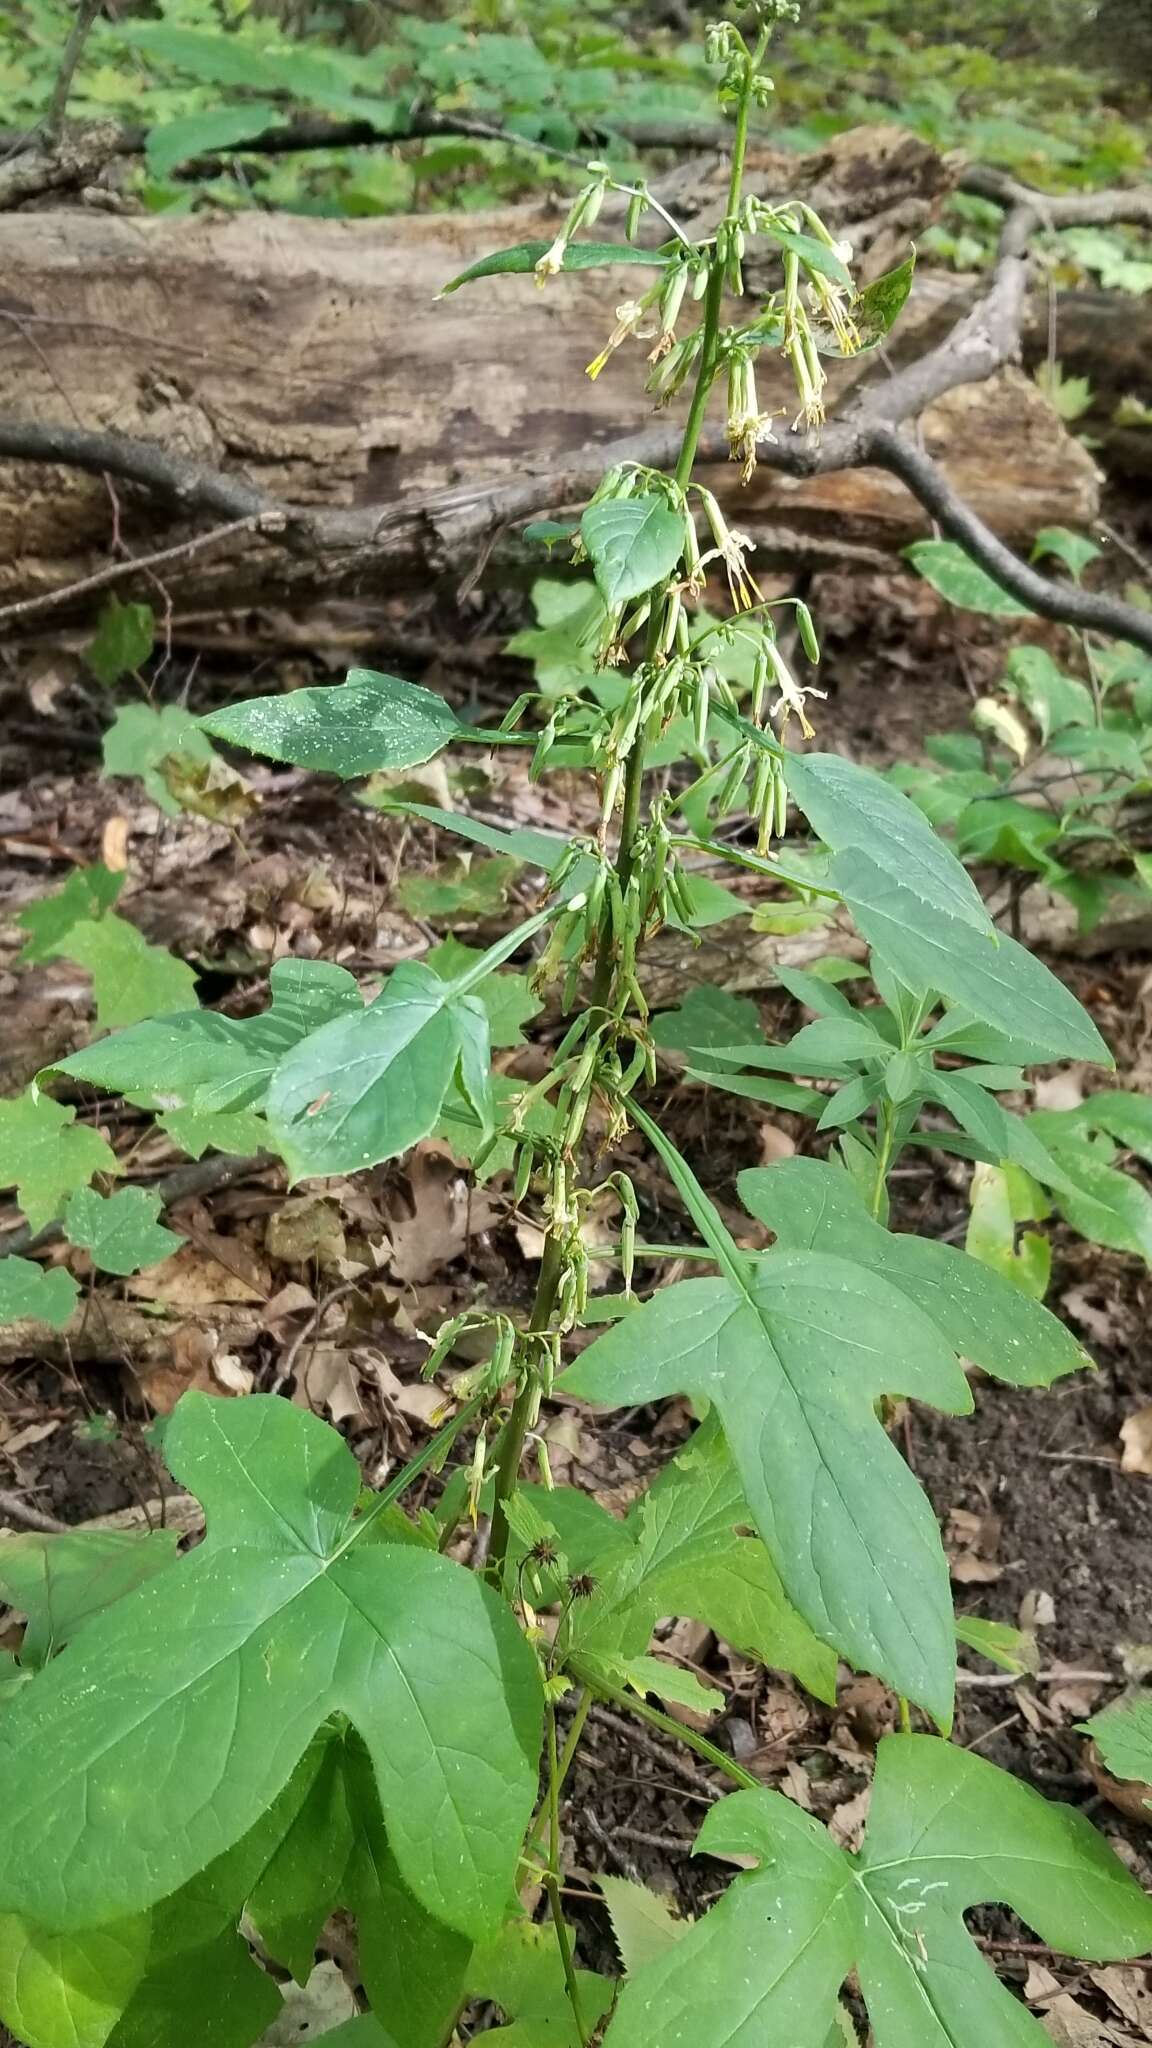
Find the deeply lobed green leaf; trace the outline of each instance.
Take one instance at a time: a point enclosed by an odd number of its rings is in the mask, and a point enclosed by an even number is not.
[[[472,1573],[418,1547],[358,1542],[359,1469],[339,1436],[313,1416],[273,1397],[221,1402],[190,1394],[169,1422],[165,1449],[173,1474],[205,1502],[209,1535],[197,1550],[87,1624],[82,1636],[13,1699],[0,1726],[0,1907],[51,1929],[99,1926],[113,1898],[125,1914],[141,1911],[185,1883],[244,1836],[283,1790],[320,1724],[334,1713],[346,1713],[365,1741],[396,1864],[414,1896],[432,1916],[474,1937],[491,1931],[504,1906],[535,1791],[541,1697],[536,1665],[508,1610]]]
[[[741,1791],[712,1808],[697,1840],[698,1851],[757,1860],[760,1868],[735,1880],[723,1900],[626,1986],[606,2038],[607,2048],[683,2048],[689,2024],[694,2048],[753,2048],[779,2040],[794,2048],[826,2048],[842,1981],[855,1967],[878,2048],[1042,2048],[1047,2034],[998,1981],[964,1927],[963,1912],[984,1900],[1009,1903],[1044,1940],[1063,1953],[1101,1958],[1138,1955],[1152,1937],[1152,1905],[1099,1835],[1077,1812],[1045,1801],[980,1757],[929,1737],[900,1737],[881,1742],[864,1846],[857,1857],[840,1849],[817,1822],[776,1793]]]

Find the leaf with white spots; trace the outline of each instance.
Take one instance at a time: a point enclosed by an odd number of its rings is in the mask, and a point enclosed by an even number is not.
[[[964,1925],[963,1913],[984,1901],[1007,1904],[1058,1953],[1098,1959],[1138,1956],[1152,1940],[1152,1904],[1090,1823],[1067,1805],[1051,1804],[980,1757],[930,1737],[901,1735],[882,1741],[864,1845],[857,1856],[840,1849],[818,1822],[776,1792],[739,1792],[711,1809],[696,1848],[720,1857],[755,1858],[759,1867],[735,1879],[721,1902],[626,1984],[604,2048],[824,2048],[836,2023],[840,1985],[855,1968],[877,2048],[1043,2048],[1049,2036],[996,1977]]]

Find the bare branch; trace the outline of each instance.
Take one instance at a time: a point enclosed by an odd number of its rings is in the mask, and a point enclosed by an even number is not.
[[[1109,596],[1050,580],[1019,559],[972,511],[926,454],[891,427],[876,427],[872,442],[872,460],[899,476],[949,536],[1006,591],[1034,613],[1060,623],[1095,630],[1126,639],[1152,653],[1152,614]]]
[[[175,501],[190,512],[212,512],[235,520],[283,512],[259,491],[228,473],[207,469],[156,445],[107,431],[95,431],[49,423],[0,421],[0,457],[76,468],[94,474],[108,473],[151,489]]]
[[[53,589],[0,608],[0,626],[60,606],[137,573],[145,573],[205,550],[242,531],[259,530],[264,514],[253,514],[147,555],[126,557],[91,575],[71,584]]]
[[[1044,225],[1058,228],[1091,225],[1129,224],[1152,228],[1152,187],[1136,187],[1072,193],[1050,194],[1025,185],[993,167],[973,165],[964,170],[959,180],[959,189],[988,199],[1011,209],[1027,207]]]
[[[102,0],[75,0],[75,15],[64,49],[49,106],[42,125],[42,135],[47,143],[55,145],[62,129],[73,80],[86,42],[102,5]]]

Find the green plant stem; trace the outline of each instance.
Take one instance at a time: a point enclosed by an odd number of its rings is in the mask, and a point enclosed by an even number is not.
[[[520,1466],[536,1391],[531,1375],[527,1375],[517,1393],[501,1438],[495,1480],[492,1529],[488,1565],[489,1576],[498,1586],[502,1580],[511,1534],[504,1505],[517,1488]],[[539,1279],[528,1326],[528,1335],[542,1334],[547,1330],[555,1305],[562,1271],[562,1250],[559,1236],[550,1232],[544,1243]]]
[[[496,1473],[488,1577],[498,1585],[502,1583],[511,1534],[505,1507],[515,1490],[537,1389],[529,1372],[516,1396],[501,1439]],[[696,379],[675,471],[676,484],[684,491],[691,478],[714,375],[724,288],[725,264],[720,250],[713,249],[704,306],[702,343]],[[632,872],[642,809],[646,746],[644,732],[639,733],[626,768],[617,869],[621,890],[626,889]],[[747,68],[738,104],[727,210],[732,217],[740,206],[754,76],[768,44],[768,30],[762,31]],[[528,1330],[530,1335],[542,1335],[549,1327],[562,1275],[562,1239],[554,1229],[546,1236],[539,1280]],[[616,968],[611,918],[606,911],[589,1002],[592,1009],[606,1007]],[[658,643],[659,611],[654,603],[649,621],[647,659],[654,659]]]
[[[752,97],[752,84],[767,51],[771,32],[770,26],[762,25],[745,72],[743,87],[737,106],[735,130],[733,142],[727,213],[729,218],[735,218],[740,203],[747,146]]]
[[[561,1891],[559,1798],[561,1782],[561,1766],[558,1753],[555,1708],[549,1703],[546,1717],[548,1778],[547,1811],[549,1835],[549,1867],[544,1882],[550,1906],[561,1958],[567,1993],[579,2039],[586,2047],[589,2037],[581,2010],[579,1990],[568,1931],[564,1918]]]
[[[407,1488],[453,1441],[461,1431],[482,1410],[490,1396],[481,1392],[470,1399],[401,1469],[376,1496],[371,1506],[355,1524],[343,1548],[360,1540],[366,1530],[385,1508],[393,1503]]]
[[[884,1204],[888,1174],[892,1161],[895,1117],[892,1107],[886,1100],[881,1109],[878,1137],[876,1170],[870,1207],[873,1219],[879,1221]]]
[[[697,1731],[679,1723],[670,1716],[651,1706],[634,1693],[612,1691],[602,1695],[605,1699],[687,1746],[741,1789],[762,1790],[760,1783],[738,1763]]]
[[[557,1781],[557,1796],[565,1783],[585,1727],[590,1709],[593,1702],[591,1693],[586,1686],[581,1692],[559,1761]],[[548,1819],[548,1800],[542,1803],[530,1828],[525,1842],[524,1855],[529,1855]]]

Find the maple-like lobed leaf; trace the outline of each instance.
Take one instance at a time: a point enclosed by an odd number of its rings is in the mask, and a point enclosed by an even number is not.
[[[428,1913],[473,1936],[488,1932],[503,1908],[535,1792],[541,1699],[536,1663],[506,1607],[473,1574],[437,1555],[408,1545],[360,1543],[353,1511],[361,1488],[358,1467],[340,1436],[315,1417],[271,1396],[233,1402],[188,1395],[167,1427],[166,1453],[173,1471],[205,1504],[209,1534],[200,1548],[87,1624],[82,1636],[13,1699],[0,1726],[0,1907],[50,1928],[84,1928],[105,1920],[110,1897],[130,1914],[173,1892],[247,1833],[282,1791],[320,1724],[334,1713],[348,1714],[367,1746],[392,1851],[406,1884]]]
[[[984,1901],[1009,1904],[1054,1950],[1079,1957],[1120,1959],[1141,1953],[1152,1938],[1152,1904],[1091,1824],[1069,1807],[1051,1803],[978,1756],[931,1737],[895,1736],[881,1742],[864,1845],[855,1857],[840,1849],[820,1824],[776,1792],[738,1792],[712,1808],[697,1839],[697,1851],[756,1861],[759,1867],[734,1881],[722,1900],[626,1985],[605,2042],[611,2048],[760,2048],[760,2043],[788,2042],[788,2048],[824,2048],[836,2021],[840,1984],[855,1967],[878,2048],[1042,2048],[1047,2035],[998,1981],[964,1926],[964,1912]]]

